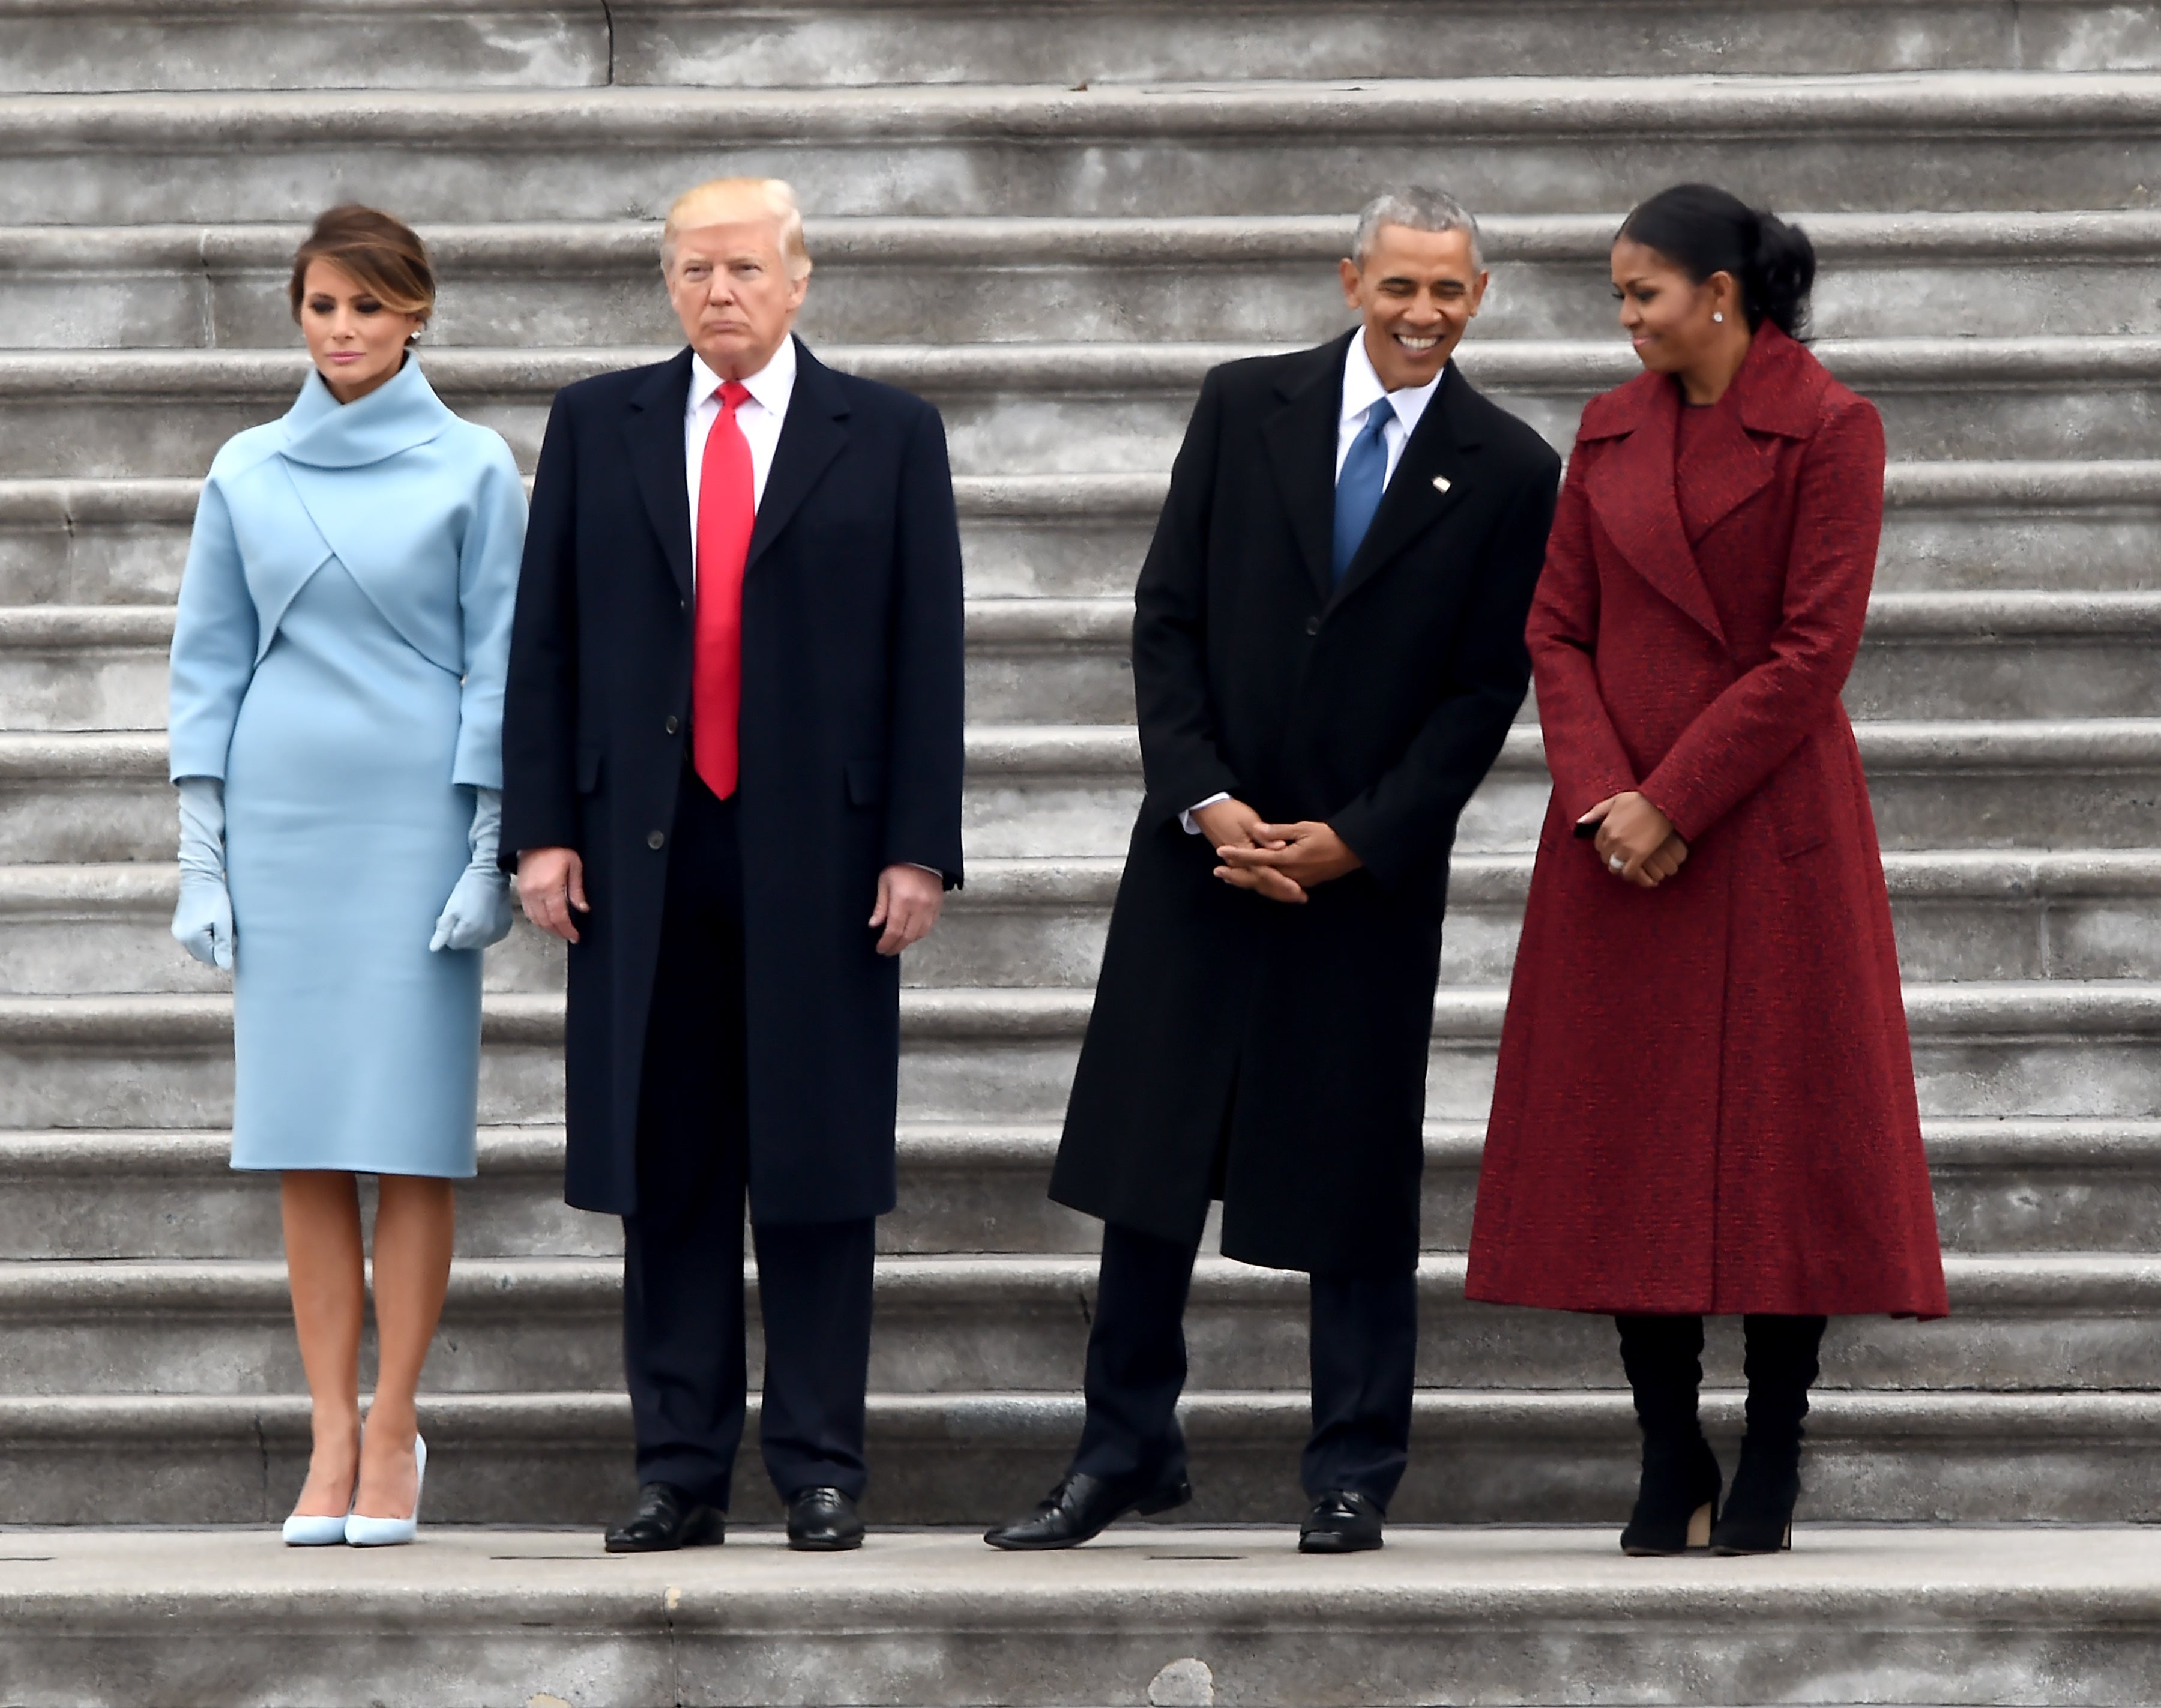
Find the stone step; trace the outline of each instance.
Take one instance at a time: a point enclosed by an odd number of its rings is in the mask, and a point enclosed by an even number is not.
[[[1269,4],[1081,6],[1054,0],[1023,6],[767,5],[752,13],[715,4],[560,3],[502,0],[451,8],[437,0],[161,7],[153,13],[43,0],[11,8],[10,54],[0,65],[0,92],[349,88],[573,87],[607,84],[772,87],[965,82],[1080,84],[1190,80],[1564,75],[1592,65],[1611,73],[1826,73],[1966,69],[2082,71],[2161,68],[2161,31],[2140,8],[2105,4],[1910,3],[1708,5],[1699,0],[1548,7],[1535,21],[1494,0],[1452,7],[1445,42],[1419,28],[1424,14],[1399,0],[1333,4],[1320,16],[1297,16]]]
[[[596,1534],[440,1530],[388,1559],[331,1548],[295,1556],[272,1532],[23,1534],[0,1568],[5,1658],[18,1700],[110,1708],[177,1708],[203,1702],[461,1708],[480,1700],[636,1708],[687,1702],[928,1704],[1361,1704],[1851,1701],[2148,1701],[2161,1693],[2161,1656],[2150,1600],[2161,1544],[2144,1526],[2075,1531],[1804,1527],[1795,1553],[1755,1561],[1625,1560],[1608,1523],[1597,1528],[1394,1529],[1386,1550],[1348,1561],[1298,1555],[1291,1532],[1137,1524],[1074,1554],[1018,1557],[987,1549],[971,1531],[880,1534],[843,1564],[784,1550],[778,1530],[742,1532],[723,1548],[650,1557],[602,1555]]]
[[[2161,979],[2161,851],[1893,852],[1884,860],[1905,976],[1912,981]],[[148,861],[79,866],[53,862],[0,867],[0,993],[29,997],[206,992],[225,988],[228,978],[188,958],[168,931],[177,890],[177,867]],[[975,861],[965,888],[949,896],[936,933],[903,959],[903,983],[919,988],[1087,987],[1094,983],[1122,862],[1103,858]],[[1441,976],[1450,985],[1505,985],[1510,975],[1532,862],[1528,854],[1463,855],[1453,862]],[[522,922],[486,961],[485,985],[492,992],[539,993],[562,988],[564,949]]]
[[[2161,1107],[2161,986],[2146,982],[2011,982],[1908,985],[1905,996],[1923,1113],[1934,1117],[2143,1118]],[[231,1002],[224,995],[185,993],[163,996],[0,997],[0,1127],[220,1127],[231,1121]],[[902,992],[899,1115],[906,1121],[997,1126],[1060,1119],[1092,996],[1085,989],[916,989]],[[561,1120],[560,997],[496,993],[484,999],[479,1116],[483,1123],[525,1125]],[[1435,1119],[1483,1121],[1490,1105],[1494,1057],[1507,993],[1500,987],[1443,986],[1436,997],[1427,1110]]]
[[[1334,264],[1351,247],[1352,221],[1325,215],[1169,218],[839,218],[808,221],[805,237],[818,266],[799,327],[815,344],[1083,341],[1315,342],[1347,324]],[[2148,283],[2161,248],[2161,216],[2144,211],[2021,213],[1793,213],[1819,250],[1813,330],[1829,338],[1930,336],[1954,324],[1966,336],[2161,332],[2161,307]],[[26,226],[0,231],[0,348],[292,348],[297,341],[287,294],[291,257],[305,226]],[[425,231],[440,291],[428,346],[632,345],[673,341],[679,328],[656,276],[659,227],[647,222],[430,226]],[[1606,263],[1625,204],[1595,214],[1493,215],[1480,221],[1494,282],[1477,322],[1476,340],[1611,337],[1615,322]]]
[[[40,606],[0,607],[0,731],[159,730],[166,725],[172,607]],[[1129,662],[1130,599],[1065,600],[1032,598],[970,601],[967,610],[967,707],[972,721],[997,724],[1130,722],[1134,711]],[[2089,628],[2096,619],[2072,617],[2073,622]],[[2156,627],[2161,627],[2161,597],[2156,597]]]
[[[1799,1547],[1825,1523],[2141,1523],[2161,1517],[2161,1405],[2151,1393],[1866,1393],[1820,1390],[1811,1403]],[[309,1437],[305,1398],[284,1394],[0,1397],[0,1495],[14,1525],[275,1525],[289,1508],[305,1472]],[[1392,1524],[1561,1523],[1618,1527],[1634,1498],[1639,1440],[1625,1392],[1424,1389],[1415,1398],[1409,1471],[1390,1509]],[[420,1420],[431,1451],[424,1518],[431,1524],[601,1525],[617,1518],[632,1496],[629,1407],[619,1393],[423,1393]],[[953,1396],[874,1393],[869,1398],[867,1517],[872,1524],[990,1524],[1026,1511],[1064,1471],[1081,1424],[1077,1393],[987,1393]],[[1311,1414],[1304,1393],[1193,1391],[1180,1407],[1195,1497],[1178,1524],[1113,1532],[1174,1544],[1191,1523],[1294,1523],[1304,1508],[1294,1472]],[[774,1523],[778,1509],[755,1449],[759,1400],[754,1393],[730,1513],[741,1525]],[[1740,1393],[1715,1388],[1705,1393],[1704,1420],[1730,1476],[1742,1428]],[[32,1549],[50,1539],[15,1531],[10,1545]],[[144,1455],[156,1455],[159,1476],[138,1475]],[[1731,1337],[1730,1323],[1713,1323],[1712,1344]],[[591,1534],[571,1544],[599,1551]]]
[[[23,1395],[169,1393],[242,1394],[305,1392],[282,1261],[0,1263],[0,1393]],[[1875,1390],[2102,1390],[2161,1387],[2161,1258],[2149,1254],[1988,1254],[1945,1258],[1952,1315],[1933,1324],[1842,1317],[1833,1323],[1822,1353],[1825,1386]],[[1008,1389],[1068,1392],[1079,1385],[1097,1268],[1092,1255],[888,1256],[879,1260],[869,1383],[875,1392],[959,1394]],[[615,1258],[471,1258],[454,1266],[442,1326],[428,1366],[430,1391],[445,1393],[615,1389],[621,1381],[621,1268]],[[1466,1303],[1460,1254],[1427,1253],[1419,1268],[1420,1379],[1444,1389],[1609,1388],[1620,1378],[1610,1318]],[[1197,1261],[1185,1321],[1193,1389],[1304,1389],[1310,1377],[1306,1278],[1206,1257]],[[1738,1336],[1709,1348],[1705,1367],[1721,1385],[1739,1383]]]
[[[2161,684],[2150,668],[2153,646],[2161,638],[2161,593],[2069,593],[2023,591],[1878,595],[1846,700],[1850,713],[1859,719],[2143,717],[2161,713]],[[165,726],[170,607],[0,607],[0,732],[155,731]],[[967,706],[971,721],[991,726],[1129,723],[1135,708],[1130,666],[1131,598],[1014,598],[970,601],[967,608]],[[1535,707],[1527,700],[1520,718],[1532,721]]]
[[[2161,461],[1893,462],[1887,471],[1887,522],[1877,579],[1884,591],[2120,591],[2161,588]],[[0,605],[168,602],[175,596],[200,482],[183,477],[81,478],[0,479]],[[977,597],[1129,597],[1164,497],[1161,473],[959,477],[956,482],[970,591]]]
[[[229,1134],[215,1129],[0,1131],[0,1260],[274,1258],[282,1252],[274,1181],[228,1168]],[[2161,1121],[1950,1119],[1932,1120],[1925,1127],[1945,1248],[1971,1253],[2149,1252],[2161,1247]],[[880,1250],[896,1255],[1087,1253],[1099,1247],[1099,1224],[1049,1201],[1045,1192],[1060,1133],[1056,1120],[997,1127],[904,1122],[898,1133],[900,1205],[879,1224]],[[558,1127],[487,1127],[480,1136],[481,1175],[459,1189],[460,1258],[611,1257],[621,1246],[614,1219],[571,1211],[561,1204],[563,1133]],[[1483,1138],[1482,1121],[1431,1121],[1425,1133],[1424,1246],[1435,1252],[1461,1252],[1467,1245]],[[1217,1249],[1212,1221],[1201,1249]]]
[[[2065,209],[2142,206],[2155,169],[2161,75],[1959,71],[1807,77],[1516,76],[1135,86],[975,86],[808,90],[398,91],[12,96],[0,106],[0,221],[20,224],[294,221],[359,188],[409,219],[611,219],[654,216],[724,155],[737,170],[778,173],[821,215],[1327,213],[1340,216],[1381,183],[1429,174],[1441,148],[1456,190],[1470,205],[1529,214],[1619,208],[1652,186],[1699,174],[1711,147],[1721,173],[1773,205],[1836,211],[1882,207]]]
[[[2161,787],[2161,720],[2096,719],[2009,721],[1952,721],[1864,723],[1856,727],[1882,845],[1888,850],[2118,848],[2152,846],[2152,803]],[[968,731],[968,778],[963,800],[964,836],[971,858],[1120,857],[1128,842],[1138,798],[1138,743],[1132,726],[977,726]],[[170,858],[175,831],[164,736],[152,733],[0,733],[0,863],[128,862]],[[1551,790],[1536,727],[1518,725],[1461,820],[1457,849],[1466,854],[1527,851],[1535,845]]]
[[[1139,473],[1169,466],[1204,373],[1221,362],[1258,352],[1250,345],[1026,344],[949,346],[848,346],[825,350],[834,365],[929,396],[944,410],[955,469],[961,474]],[[2152,450],[2151,404],[2161,373],[2161,338],[2096,336],[1824,341],[1817,350],[1834,372],[1868,395],[1882,411],[1892,456],[1899,460],[2136,458]],[[0,461],[15,475],[66,477],[200,475],[226,437],[286,409],[305,369],[304,358],[286,351],[0,351]],[[500,431],[529,467],[555,390],[579,378],[664,357],[665,346],[526,351],[437,350],[424,359],[431,379],[454,409]],[[1584,402],[1641,371],[1624,343],[1513,340],[1466,345],[1463,372],[1562,449],[1570,443]]]

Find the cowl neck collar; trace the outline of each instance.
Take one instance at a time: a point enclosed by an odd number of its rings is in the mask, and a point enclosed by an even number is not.
[[[399,372],[376,390],[351,404],[339,404],[317,372],[311,368],[294,405],[284,419],[285,438],[283,454],[292,461],[323,468],[355,467],[373,464],[438,437],[456,419],[433,391],[414,356],[408,355]]]

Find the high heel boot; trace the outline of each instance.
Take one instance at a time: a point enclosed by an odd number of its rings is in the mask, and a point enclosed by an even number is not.
[[[1677,1315],[1626,1315],[1616,1317],[1624,1368],[1630,1383],[1643,1443],[1639,1490],[1631,1518],[1620,1539],[1623,1552],[1638,1558],[1675,1554],[1709,1543],[1721,1489],[1721,1475],[1716,1457],[1701,1432],[1698,1414],[1703,1328],[1700,1317]]]
[[[1790,1549],[1793,1517],[1800,1490],[1799,1468],[1810,1388],[1819,1373],[1818,1355],[1826,1318],[1751,1314],[1744,1319],[1747,1432],[1731,1492],[1710,1540],[1713,1553],[1723,1555],[1766,1554]]]

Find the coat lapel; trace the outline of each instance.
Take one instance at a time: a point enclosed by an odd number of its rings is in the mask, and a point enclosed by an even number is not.
[[[796,379],[755,521],[746,568],[755,564],[781,532],[847,441],[848,403],[831,373],[798,341]]]
[[[691,541],[685,466],[685,423],[692,353],[687,346],[673,359],[655,367],[648,378],[633,393],[624,428],[637,486],[685,606],[693,597]]]
[[[1805,440],[1814,430],[1820,383],[1810,383],[1824,372],[1796,342],[1767,322],[1758,328],[1743,365],[1686,461],[1685,480],[1677,482],[1688,538],[1695,542],[1774,479],[1779,462],[1775,445],[1759,443],[1757,436]]]
[[[1335,459],[1345,357],[1354,332],[1308,353],[1307,360],[1287,372],[1277,383],[1284,404],[1263,422],[1263,432],[1293,530],[1320,603],[1325,605],[1332,591]]]
[[[1410,438],[1367,534],[1334,596],[1338,604],[1396,560],[1470,491],[1475,481],[1475,466],[1468,456],[1481,441],[1473,393],[1451,360],[1438,390]]]
[[[1666,379],[1653,378],[1647,386],[1638,380],[1631,427],[1623,420],[1613,424],[1625,430],[1624,440],[1611,455],[1601,459],[1586,482],[1591,506],[1612,542],[1639,575],[1724,646],[1725,638],[1714,603],[1701,576],[1680,517],[1675,492],[1674,450],[1679,402],[1676,387]]]

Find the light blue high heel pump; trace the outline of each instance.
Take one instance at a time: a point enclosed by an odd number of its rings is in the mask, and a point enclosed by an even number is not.
[[[282,1539],[284,1545],[294,1547],[317,1547],[341,1544],[346,1541],[347,1516],[294,1515],[288,1516],[282,1527]]]
[[[416,1435],[414,1446],[416,1466],[416,1490],[412,1516],[404,1518],[377,1518],[352,1513],[343,1521],[342,1539],[349,1546],[371,1547],[410,1544],[416,1537],[420,1497],[424,1488],[427,1455],[424,1440]]]
[[[346,1539],[346,1526],[351,1504],[349,1497],[348,1514],[334,1516],[292,1514],[284,1521],[281,1534],[284,1545],[295,1547],[318,1547],[343,1544]],[[355,1491],[357,1486],[357,1469],[355,1471]]]

